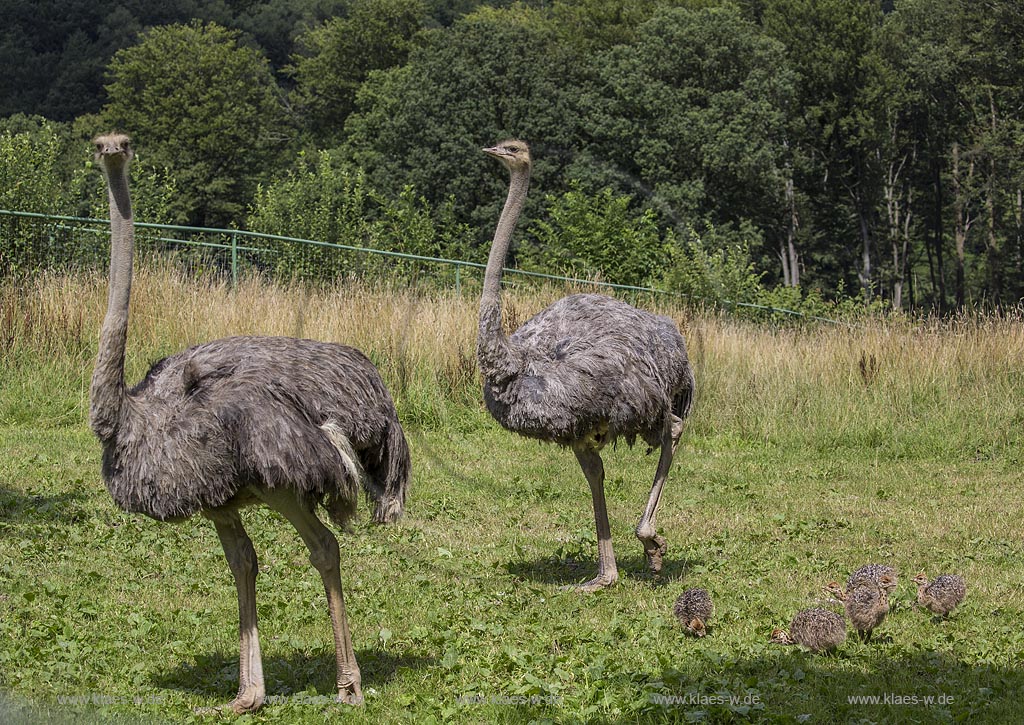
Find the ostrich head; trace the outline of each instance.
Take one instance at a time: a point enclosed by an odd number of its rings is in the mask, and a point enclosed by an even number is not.
[[[493,147],[482,149],[485,153],[499,160],[511,171],[524,169],[529,170],[531,166],[531,158],[528,146],[524,141],[511,139],[502,142]]]
[[[891,593],[897,587],[897,581],[895,577],[889,574],[883,574],[878,579],[878,586],[887,594]]]
[[[915,576],[912,581],[920,587],[928,586],[928,579],[924,571]]]
[[[685,627],[688,633],[700,638],[706,636],[707,632],[705,623],[702,619],[695,617],[688,622]]]
[[[822,590],[825,594],[828,594],[840,601],[844,601],[846,597],[845,593],[841,586],[838,582],[833,581],[828,583]]]
[[[129,137],[124,134],[113,132],[95,137],[92,142],[95,147],[95,160],[103,169],[114,169],[128,164],[134,156]]]
[[[771,642],[777,644],[784,644],[788,645],[795,644],[795,641],[787,630],[779,628],[777,628],[772,631],[770,639]]]

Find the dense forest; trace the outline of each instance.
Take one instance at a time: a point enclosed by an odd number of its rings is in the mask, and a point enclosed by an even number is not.
[[[459,258],[482,259],[507,183],[502,171],[479,148],[512,135],[529,141],[535,159],[532,191],[514,255],[517,266],[651,285],[713,299],[851,300],[902,310],[942,311],[1018,304],[1024,296],[1024,18],[1017,0],[542,0],[515,3],[466,0],[135,0],[12,0],[0,38],[0,209],[87,215],[102,205],[99,175],[85,167],[90,136],[113,127],[131,134],[138,152],[133,181],[139,220],[237,228]]]

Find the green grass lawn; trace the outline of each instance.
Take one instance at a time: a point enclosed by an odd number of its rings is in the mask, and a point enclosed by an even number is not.
[[[353,530],[339,535],[346,600],[367,703],[361,710],[332,704],[334,668],[329,620],[321,584],[296,533],[280,517],[254,507],[243,514],[259,556],[258,602],[267,690],[274,700],[246,722],[619,722],[767,721],[772,722],[1009,722],[1018,719],[1024,692],[1024,484],[1021,429],[990,431],[996,446],[976,445],[987,433],[972,429],[970,442],[938,441],[928,427],[881,426],[882,433],[845,437],[818,418],[796,436],[764,436],[716,429],[713,409],[704,406],[685,437],[658,514],[659,528],[670,544],[664,570],[656,580],[644,573],[641,548],[632,533],[648,492],[657,458],[641,447],[606,449],[607,492],[621,580],[610,590],[588,595],[560,589],[593,575],[596,547],[589,490],[570,452],[508,435],[479,410],[460,409],[436,429],[409,429],[415,470],[406,517],[389,528],[370,525],[365,508]],[[212,525],[200,518],[172,526],[118,512],[99,478],[99,447],[83,424],[49,420],[44,424],[8,424],[0,437],[0,721],[212,722],[229,716],[196,716],[193,709],[229,701],[237,688],[237,613],[235,590]],[[867,646],[851,637],[835,656],[818,656],[768,643],[770,630],[823,599],[819,587],[872,560],[897,566],[901,581],[888,618]],[[948,621],[937,623],[914,605],[913,575],[960,572],[968,582],[967,601]],[[687,638],[670,613],[675,596],[692,585],[708,588],[717,607],[707,639]],[[904,704],[855,704],[862,695]]]
[[[1024,443],[1024,325],[1020,316],[935,321],[869,320],[853,328],[763,326],[671,309],[687,337],[698,380],[698,399],[664,496],[657,524],[670,545],[661,577],[650,578],[633,531],[647,497],[657,460],[642,447],[605,449],[606,487],[621,579],[613,589],[585,596],[561,587],[589,579],[595,572],[596,541],[588,486],[570,452],[507,434],[482,411],[473,354],[476,299],[351,287],[314,291],[248,282],[235,291],[149,270],[139,277],[128,350],[128,381],[139,380],[152,360],[199,340],[240,333],[302,334],[356,344],[375,361],[393,394],[410,441],[415,470],[405,518],[393,527],[372,526],[365,511],[350,532],[340,533],[346,601],[367,703],[358,709],[333,704],[334,656],[324,592],[298,535],[284,520],[260,508],[242,513],[261,561],[257,590],[268,704],[246,722],[727,722],[1016,722],[1024,698]],[[209,722],[233,717],[195,714],[196,709],[229,702],[237,689],[238,624],[235,588],[212,525],[200,518],[173,526],[119,512],[100,481],[99,446],[85,426],[89,382],[106,287],[95,276],[43,277],[0,290],[0,454],[0,722]],[[769,643],[771,630],[824,599],[821,587],[867,562],[889,563],[901,571],[891,613],[868,645],[850,638],[834,656],[819,656]],[[936,622],[915,606],[914,574],[961,573],[968,582],[967,600],[948,621]],[[705,640],[688,639],[672,616],[674,598],[693,585],[708,588],[717,608]],[[551,300],[523,294],[511,305],[522,318]]]

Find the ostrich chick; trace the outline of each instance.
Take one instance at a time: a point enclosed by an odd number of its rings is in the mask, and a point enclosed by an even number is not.
[[[800,611],[793,618],[788,629],[774,629],[771,636],[771,642],[779,644],[798,644],[816,653],[832,651],[846,640],[846,627],[844,619],[840,615],[825,609],[813,608]]]
[[[898,583],[898,578],[897,571],[891,566],[879,564],[866,564],[851,573],[846,582],[846,590],[850,590],[854,583],[859,579],[866,577],[878,582],[881,577],[886,576],[890,577],[886,581],[886,586],[883,587],[888,595],[891,595]]]
[[[951,611],[963,601],[966,591],[966,585],[964,579],[957,575],[944,574],[937,577],[930,583],[923,571],[912,580],[918,587],[918,593],[917,598],[918,604],[940,617],[947,617]]]
[[[895,588],[894,578],[887,574],[883,574],[876,580],[867,576],[856,579],[844,590],[835,582],[830,583],[823,590],[843,603],[847,616],[865,643],[870,640],[873,630],[881,624],[889,610],[888,591]]]
[[[692,588],[683,592],[674,603],[673,612],[688,633],[698,637],[703,637],[707,634],[706,625],[713,613],[713,605],[709,593],[703,588]]]

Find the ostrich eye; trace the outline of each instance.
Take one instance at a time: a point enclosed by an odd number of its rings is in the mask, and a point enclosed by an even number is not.
[[[507,147],[510,152],[514,154],[518,153],[521,149],[517,146],[513,145],[508,147]]]

